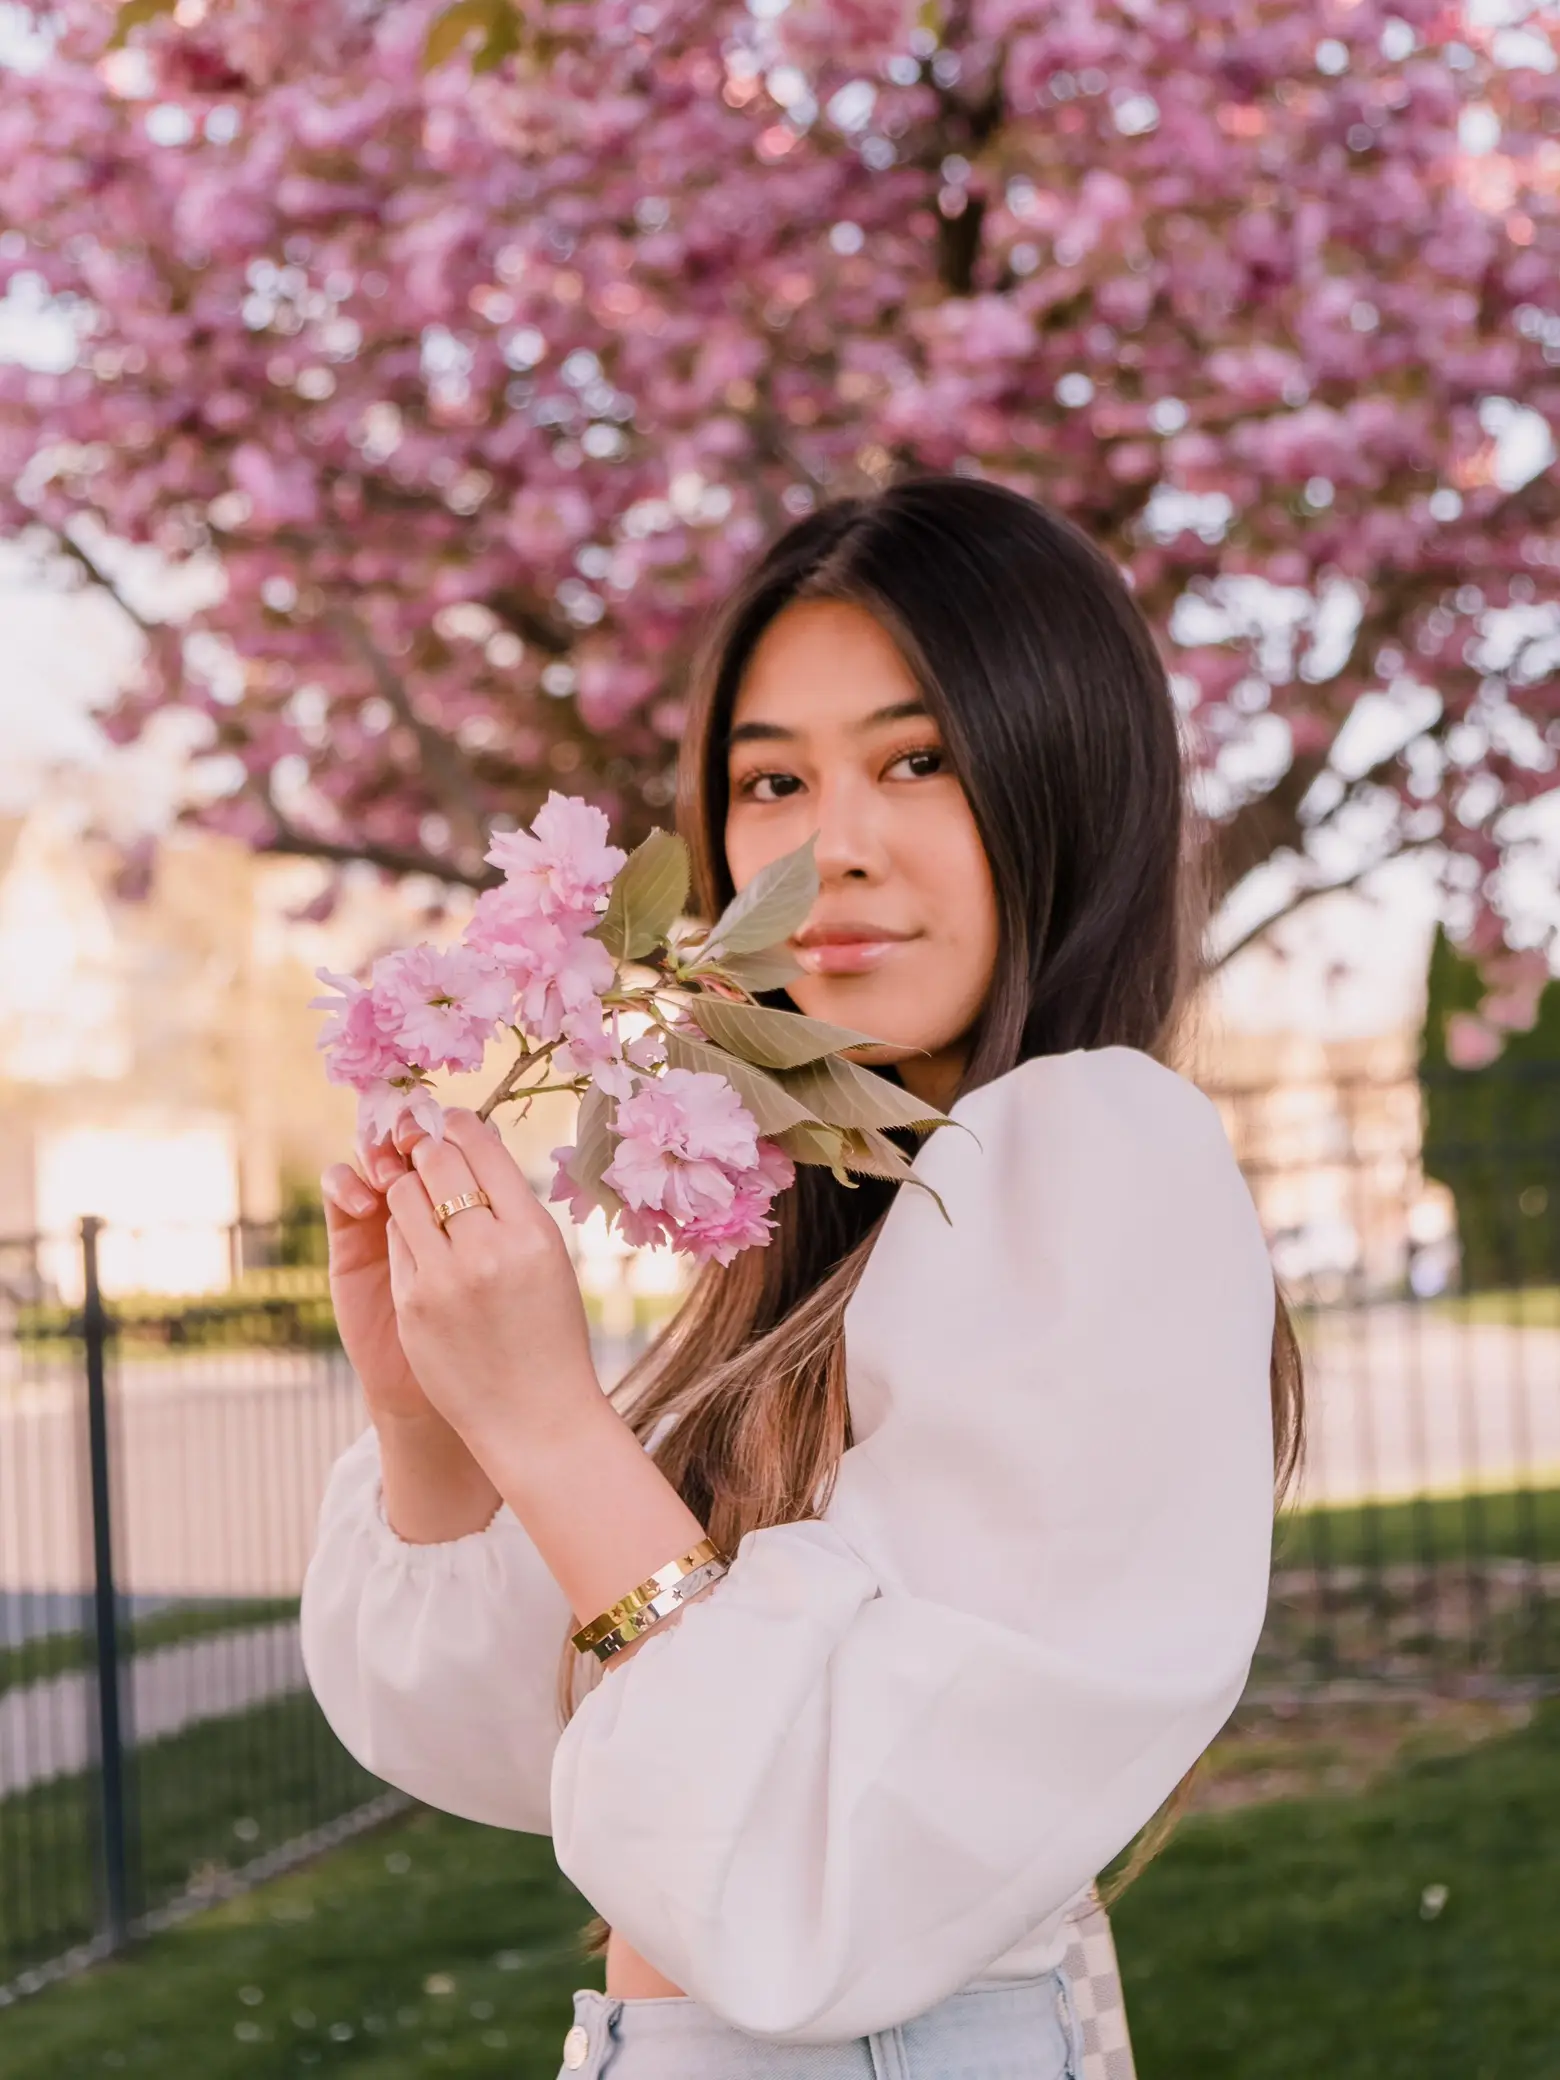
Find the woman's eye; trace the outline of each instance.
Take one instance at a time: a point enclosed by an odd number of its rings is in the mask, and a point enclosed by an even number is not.
[[[780,772],[753,774],[738,784],[737,792],[744,798],[762,802],[783,799],[802,784],[796,775]],[[766,788],[773,790],[767,793],[760,791]]]
[[[912,778],[932,777],[945,769],[946,755],[941,748],[928,747],[903,754],[893,762],[890,770],[898,766],[910,766]]]

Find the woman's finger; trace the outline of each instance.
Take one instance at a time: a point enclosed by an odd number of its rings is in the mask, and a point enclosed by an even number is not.
[[[516,1223],[533,1219],[538,1200],[496,1127],[480,1119],[473,1111],[455,1107],[446,1114],[446,1141],[459,1150],[475,1182],[486,1191],[492,1203],[493,1212],[502,1220]]]
[[[383,1212],[383,1196],[374,1190],[350,1164],[339,1163],[331,1166],[323,1173],[320,1180],[322,1196],[328,1208],[333,1208],[353,1219],[362,1220]]]
[[[437,1140],[424,1135],[411,1148],[411,1160],[416,1174],[425,1189],[430,1207],[471,1194],[477,1189],[479,1181],[468,1158],[454,1139]],[[471,1219],[493,1224],[497,1213],[479,1207],[474,1212],[466,1210]]]
[[[357,1153],[362,1175],[381,1193],[399,1176],[406,1174],[408,1166],[405,1156],[389,1138],[358,1144]]]
[[[414,1255],[396,1221],[393,1217],[387,1224],[386,1236],[392,1303],[398,1310],[404,1307],[416,1274],[416,1264]]]
[[[390,1141],[398,1154],[409,1159],[412,1152],[418,1142],[428,1137],[426,1131],[409,1110],[401,1114],[392,1131]]]
[[[399,1232],[418,1268],[433,1268],[448,1250],[448,1242],[434,1215],[433,1206],[422,1178],[414,1172],[407,1172],[390,1186],[386,1196],[392,1218],[391,1227]]]

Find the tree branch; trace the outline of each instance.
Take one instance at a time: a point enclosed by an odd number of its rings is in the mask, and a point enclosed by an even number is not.
[[[1287,920],[1322,896],[1349,891],[1357,887],[1376,870],[1398,859],[1443,843],[1443,835],[1439,833],[1432,836],[1402,841],[1387,852],[1376,856],[1345,877],[1325,883],[1314,883],[1301,889],[1281,908],[1247,930],[1211,964],[1213,972],[1217,972],[1279,924]]]
[[[496,868],[488,868],[480,875],[463,871],[453,861],[415,850],[368,842],[352,843],[334,841],[299,830],[276,803],[269,779],[246,771],[242,789],[255,798],[275,825],[275,835],[255,849],[268,854],[309,858],[335,864],[367,863],[402,877],[419,875],[451,885],[481,890],[497,884],[502,877]]]
[[[575,635],[565,631],[516,585],[510,585],[484,595],[482,602],[513,632],[553,658],[565,658],[574,647]]]
[[[1220,903],[1252,870],[1285,849],[1301,853],[1303,832],[1299,816],[1300,804],[1328,763],[1325,753],[1295,758],[1272,788],[1244,803],[1227,822],[1217,828],[1210,838],[1214,871],[1212,894]]]
[[[60,527],[51,531],[57,547],[83,571],[92,583],[109,596],[130,621],[152,642],[165,642],[171,630],[168,623],[151,621],[134,607],[91,553]]]
[[[372,638],[360,616],[348,606],[337,604],[328,608],[328,617],[367,666],[380,693],[400,721],[414,732],[423,758],[425,775],[458,840],[473,848],[479,856],[487,849],[486,829],[467,772],[448,737],[418,716],[404,682]]]
[[[367,842],[356,844],[337,843],[299,832],[278,816],[276,838],[259,849],[271,855],[304,857],[337,864],[366,863],[403,877],[418,875],[478,891],[495,885],[502,877],[493,869],[480,878],[457,867],[454,862],[418,852]]]

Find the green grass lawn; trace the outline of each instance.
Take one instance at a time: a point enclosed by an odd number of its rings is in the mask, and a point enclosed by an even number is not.
[[[1469,1294],[1444,1295],[1418,1304],[1426,1306],[1436,1313],[1461,1322],[1532,1328],[1560,1328],[1560,1287],[1551,1285],[1479,1291]]]
[[[1141,2080],[1556,2080],[1560,2058],[1560,1706],[1547,1707],[1525,1727],[1459,1752],[1396,1761],[1367,1788],[1194,1816],[1116,1910]],[[554,2080],[573,1986],[602,1984],[600,1963],[581,1958],[576,1939],[588,1910],[557,1873],[547,1844],[420,1812],[303,1870],[147,1943],[140,1956],[56,1987],[0,2016],[0,2070],[11,2080],[105,2073],[273,2080],[305,2070],[415,2080],[454,2073]],[[1428,1887],[1447,1887],[1444,1908],[1427,1919],[1422,1904]]]
[[[1118,1905],[1116,1923],[1142,2080],[1474,2080],[1556,2080],[1560,2060],[1560,1707],[1550,1705],[1524,1729],[1457,1755],[1425,1757],[1399,1765],[1360,1796],[1306,1798],[1189,1819],[1163,1857]],[[1442,1910],[1426,1919],[1425,1890],[1446,1887]]]
[[[1275,1531],[1274,1564],[1278,1568],[1454,1562],[1468,1558],[1508,1557],[1539,1561],[1560,1560],[1560,1487],[1430,1497],[1296,1511],[1282,1518]]]
[[[339,1748],[309,1694],[295,1693],[241,1715],[205,1721],[138,1750],[132,1784],[145,1849],[143,1863],[149,1907],[173,1898],[213,1871],[236,1868],[379,1794],[384,1788]],[[95,1816],[92,1778],[74,1775],[50,1780],[0,1803],[0,1983],[90,1937],[96,1920],[92,1881]],[[10,2016],[0,2014],[0,2075],[12,2080],[4,2043]]]
[[[297,1616],[297,1598],[235,1599],[176,1606],[125,1622],[120,1629],[120,1654],[124,1656]],[[17,1644],[0,1647],[0,1695],[11,1689],[92,1665],[96,1660],[95,1638],[82,1631],[50,1632]]]
[[[148,1942],[140,1955],[53,1987],[0,2016],[0,2070],[8,2080],[53,2080],[114,2070],[166,2080],[254,2080],[314,2069],[369,2075],[473,2074],[554,2080],[575,1985],[603,1984],[601,1963],[584,1959],[577,1940],[590,1911],[560,1876],[545,1838],[504,1834],[423,1811]]]

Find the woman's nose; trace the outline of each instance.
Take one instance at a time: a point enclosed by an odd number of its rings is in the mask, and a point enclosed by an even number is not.
[[[847,878],[876,880],[882,878],[887,866],[886,849],[870,791],[848,783],[822,789],[814,856],[821,881],[826,883]]]

